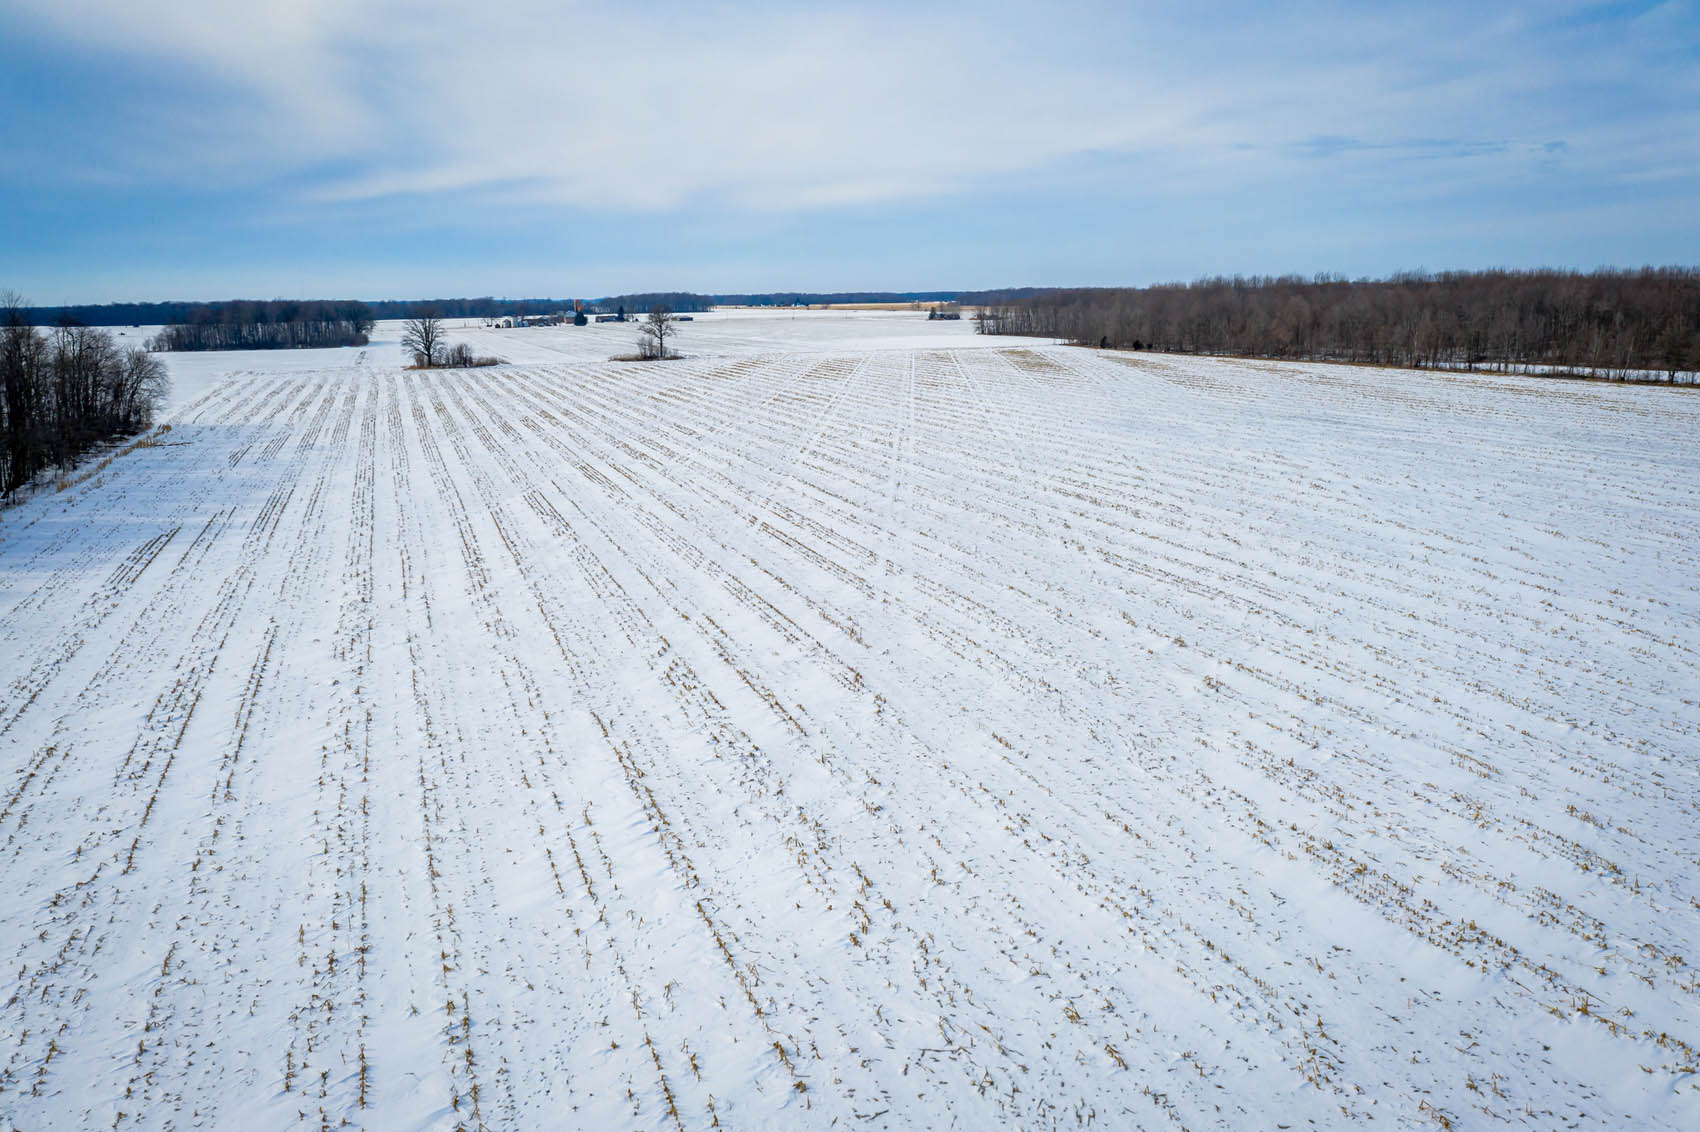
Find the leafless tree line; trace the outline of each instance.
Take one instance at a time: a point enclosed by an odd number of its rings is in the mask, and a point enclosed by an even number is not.
[[[985,296],[978,318],[981,333],[1040,336],[1094,346],[1443,368],[1573,372],[1622,378],[1662,374],[1670,381],[1700,370],[1700,269],[1673,267],[1579,273],[1554,270],[1408,273],[1381,280],[1284,277],[1219,278],[1134,289],[1071,289],[1017,297]]]
[[[141,348],[120,349],[108,332],[88,327],[64,326],[44,332],[28,324],[22,314],[22,302],[15,294],[0,294],[0,451],[0,486],[8,497],[46,467],[70,468],[82,454],[98,444],[147,429],[169,385],[164,364]]]
[[[181,322],[165,326],[150,344],[156,350],[182,351],[336,347],[367,345],[374,322],[370,307],[359,301],[307,302],[280,300],[268,302],[236,301],[190,307]]]

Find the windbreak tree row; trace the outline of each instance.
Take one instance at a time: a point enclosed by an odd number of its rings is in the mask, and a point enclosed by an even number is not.
[[[441,318],[461,319],[533,316],[573,310],[574,300],[563,298],[508,299],[485,296],[472,298],[444,298],[413,300],[375,300],[368,303],[374,317],[381,320],[414,318],[427,309],[434,311]]]
[[[591,310],[602,313],[612,313],[620,309],[635,314],[648,311],[659,305],[676,312],[706,312],[714,309],[716,305],[715,296],[686,292],[650,292],[646,293],[631,293],[597,299],[590,304]]]
[[[1400,274],[1385,280],[1347,280],[1337,277],[1233,277],[1131,289],[1066,289],[1024,296],[986,296],[978,316],[981,333],[1042,336],[1093,346],[1458,369],[1546,369],[1616,376],[1662,372],[1668,380],[1700,370],[1700,269],[1672,267],[1580,273],[1551,270]]]
[[[0,449],[0,487],[8,496],[49,466],[68,467],[95,445],[143,431],[151,425],[154,411],[166,392],[168,379],[163,363],[140,348],[120,349],[106,331],[85,327],[62,327],[44,332],[26,324],[16,296],[0,296]]]
[[[367,345],[374,321],[370,308],[362,302],[235,301],[190,307],[182,322],[165,326],[151,344],[155,350],[178,351],[314,348]]]

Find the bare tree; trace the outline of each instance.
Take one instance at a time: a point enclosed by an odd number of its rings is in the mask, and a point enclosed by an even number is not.
[[[0,421],[0,431],[4,440],[4,451],[0,453],[0,489],[8,494],[21,486],[47,462],[43,454],[46,444],[44,417],[48,392],[43,364],[44,342],[28,324],[22,296],[10,290],[0,293]]]
[[[668,339],[677,333],[677,327],[667,306],[658,304],[653,306],[644,322],[640,325],[639,352],[642,358],[652,360],[665,359],[669,357]]]
[[[416,367],[429,368],[440,364],[444,345],[442,324],[435,307],[426,306],[417,309],[415,316],[405,322],[401,344],[404,350],[412,354]]]
[[[109,379],[110,387],[109,398],[116,427],[122,432],[131,433],[142,431],[152,426],[154,414],[164,401],[170,386],[168,371],[162,362],[144,349],[130,348],[122,354],[120,365],[114,367]]]

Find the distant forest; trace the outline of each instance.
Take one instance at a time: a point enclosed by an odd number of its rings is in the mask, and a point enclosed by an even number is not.
[[[930,291],[926,292],[850,292],[828,293],[790,292],[724,294],[712,296],[720,305],[751,306],[784,306],[855,303],[940,302],[955,301],[962,292],[956,291]]]
[[[947,302],[962,300],[970,292],[954,291],[930,291],[926,292],[851,292],[829,293],[793,292],[702,294],[685,292],[635,293],[589,300],[586,308],[603,313],[612,313],[621,308],[630,313],[649,311],[656,305],[662,305],[675,312],[698,312],[711,310],[718,306],[785,307],[832,304],[867,303]],[[1014,292],[997,292],[1000,296],[1036,294],[1032,288]]]
[[[1668,380],[1700,370],[1700,269],[1671,267],[1577,273],[1557,270],[1407,273],[1380,280],[1349,281],[1335,276],[1219,278],[1133,289],[1072,289],[984,296],[978,319],[982,333],[1039,336],[1094,346],[1459,369],[1546,370],[1616,377],[1663,372]]]
[[[516,299],[488,297],[407,300],[235,300],[215,302],[180,301],[30,307],[17,312],[24,321],[34,326],[161,326],[223,321],[226,308],[253,313],[290,304],[304,308],[340,308],[356,303],[365,307],[371,320],[411,319],[428,308],[444,319],[475,319],[534,315],[573,310],[574,298],[534,298]],[[779,306],[867,302],[974,302],[991,295],[1014,300],[1040,293],[1039,289],[1025,288],[993,292],[938,291],[916,292],[783,292],[736,294],[703,294],[688,292],[647,292],[577,300],[588,311],[612,313],[623,306],[631,314],[646,312],[659,303],[678,313],[707,311],[718,305]],[[260,322],[258,314],[249,321]],[[268,316],[272,324],[280,319]]]
[[[185,312],[182,321],[165,326],[149,344],[150,349],[164,351],[243,350],[364,346],[375,323],[369,305],[359,301],[307,302],[276,300],[268,302],[244,301],[194,305]]]
[[[414,318],[427,311],[434,311],[437,316],[446,319],[475,319],[537,315],[572,309],[574,300],[553,298],[508,299],[486,296],[474,298],[445,298],[421,300],[380,300],[367,303],[376,319],[385,320]]]
[[[586,311],[592,313],[615,313],[621,311],[634,315],[647,312],[657,305],[665,306],[674,313],[690,313],[712,310],[716,304],[716,296],[686,292],[655,292],[651,293],[632,293],[590,300],[583,303]]]
[[[434,306],[439,316],[447,318],[477,318],[571,309],[572,299],[499,299],[484,297],[451,299],[362,301],[358,300],[235,300],[214,302],[176,301],[35,307],[20,310],[20,317],[35,326],[142,326],[183,324],[208,320],[208,312],[213,312],[212,321],[221,321],[224,308],[249,312],[292,305],[302,308],[345,308],[351,305],[365,307],[367,320],[413,318],[420,309]]]

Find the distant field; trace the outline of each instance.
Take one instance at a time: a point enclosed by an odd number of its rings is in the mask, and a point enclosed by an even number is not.
[[[997,339],[916,318],[721,312],[687,325],[682,363],[608,366],[631,327],[450,332],[515,364],[490,370],[406,372],[385,327],[369,349],[185,361],[172,429],[85,482],[0,515],[0,951],[0,1124],[22,1128],[1107,1128],[1700,1126],[1700,449],[1700,399],[1647,388],[1094,352]]]

